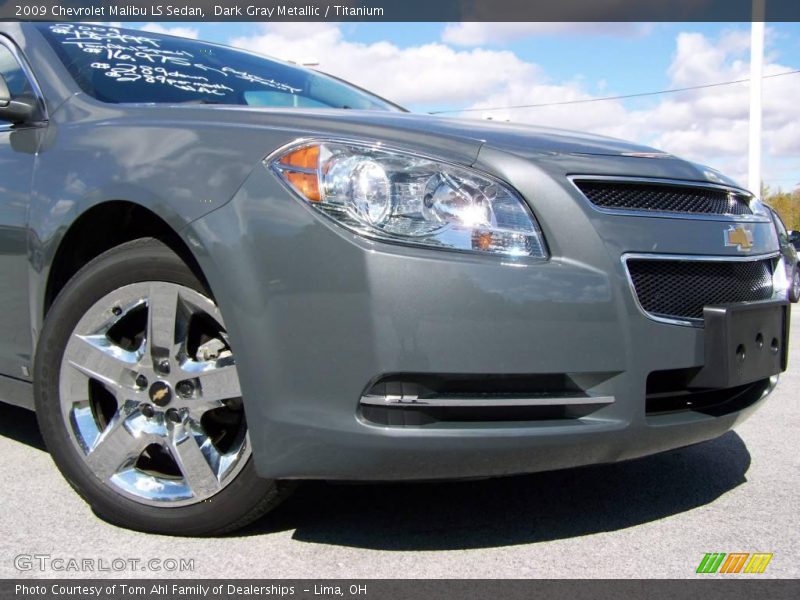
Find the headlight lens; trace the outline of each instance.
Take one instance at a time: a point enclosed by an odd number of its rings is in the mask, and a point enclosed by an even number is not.
[[[335,142],[309,142],[289,149],[269,162],[269,167],[306,202],[345,227],[362,235],[381,240],[423,246],[502,255],[546,258],[547,254],[539,226],[521,198],[500,181],[476,171],[408,153],[355,143]]]
[[[770,217],[768,210],[765,206],[762,201],[755,197],[750,200],[749,206],[753,214],[766,217]]]
[[[780,256],[774,269],[773,282],[773,298],[778,299],[787,299],[791,285],[787,272],[786,262],[783,256]]]

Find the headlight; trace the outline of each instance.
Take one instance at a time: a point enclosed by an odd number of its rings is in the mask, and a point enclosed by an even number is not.
[[[773,283],[773,298],[780,299],[785,299],[788,297],[791,286],[791,282],[787,276],[787,271],[786,262],[783,256],[780,256],[774,268]]]
[[[521,198],[503,183],[483,173],[412,154],[359,143],[325,141],[306,143],[292,147],[270,161],[268,166],[307,203],[343,226],[364,236],[385,241],[430,247],[512,256],[546,257],[547,253],[541,232],[534,218]]]
[[[753,214],[761,216],[770,217],[768,210],[765,206],[762,201],[755,197],[750,200],[749,206]]]

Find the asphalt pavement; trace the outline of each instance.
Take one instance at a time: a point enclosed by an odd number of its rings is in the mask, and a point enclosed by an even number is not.
[[[3,486],[0,525],[0,577],[399,578],[664,578],[698,577],[694,571],[706,552],[768,552],[774,555],[762,577],[800,577],[800,310],[794,306],[790,366],[775,393],[755,415],[732,432],[707,443],[625,463],[501,479],[466,482],[393,485],[339,485],[306,482],[285,505],[242,532],[223,538],[187,539],[141,534],[110,526],[97,518],[61,477],[44,448],[32,413],[0,403],[0,480]],[[144,569],[181,567],[170,560],[188,559],[183,573]],[[93,564],[96,572],[76,570],[81,565]]]

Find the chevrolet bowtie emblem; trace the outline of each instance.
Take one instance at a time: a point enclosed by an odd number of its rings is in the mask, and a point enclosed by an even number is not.
[[[161,381],[157,381],[151,385],[149,392],[150,400],[158,406],[163,407],[169,404],[172,399],[172,394],[169,386],[165,383]]]
[[[735,247],[740,251],[749,251],[753,246],[753,232],[742,225],[739,225],[735,227],[732,226],[728,229],[724,231],[724,239],[726,247]]]

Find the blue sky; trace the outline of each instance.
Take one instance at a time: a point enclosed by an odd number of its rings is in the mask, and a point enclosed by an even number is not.
[[[320,69],[341,76],[420,112],[448,109],[531,103],[619,95],[747,78],[749,23],[570,24],[525,28],[526,23],[510,33],[495,24],[478,24],[473,28],[441,23],[282,24],[241,23],[161,23],[166,29],[185,28],[201,39],[238,45],[286,59],[318,59]],[[651,144],[714,166],[740,179],[746,176],[746,83],[698,94],[670,95],[591,104],[562,109],[476,114],[515,121],[581,128]],[[766,137],[776,142],[765,143],[764,177],[772,187],[792,188],[800,183],[800,108],[800,75],[764,80]],[[768,24],[766,73],[800,68],[800,23]],[[385,62],[388,70],[396,64],[398,71],[370,73],[374,62]],[[400,69],[414,70],[413,76],[401,74]],[[449,85],[456,91],[451,97],[445,92]],[[486,74],[492,80],[482,88]]]
[[[499,41],[482,46],[511,50],[521,58],[539,64],[555,77],[565,80],[576,76],[599,77],[608,82],[608,89],[618,94],[623,94],[662,89],[670,85],[666,72],[674,48],[676,35],[682,31],[692,31],[715,37],[724,31],[732,29],[747,29],[750,24],[736,23],[656,23],[646,35],[623,37],[577,34],[544,35],[519,39],[508,42]],[[446,25],[442,23],[353,23],[340,26],[350,40],[369,44],[387,40],[401,48],[416,46],[440,39]],[[170,23],[169,26],[183,26],[196,29],[201,39],[222,43],[252,34],[255,23],[188,23]],[[800,67],[800,23],[782,23],[769,25],[778,35],[772,36],[770,50],[784,57],[794,57],[794,64]],[[134,23],[133,26],[140,27],[145,23]]]

